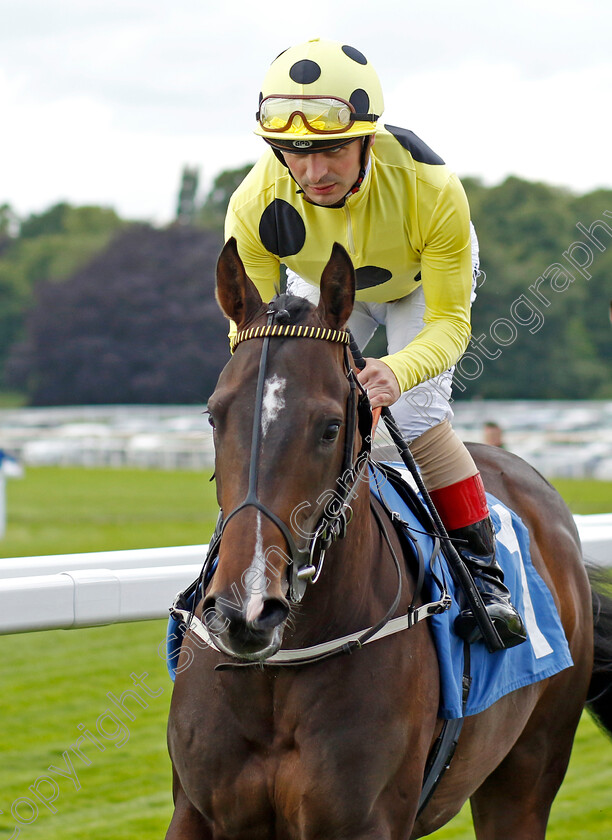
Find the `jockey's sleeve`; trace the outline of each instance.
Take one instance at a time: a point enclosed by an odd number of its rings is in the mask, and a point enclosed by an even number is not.
[[[247,226],[233,209],[231,202],[230,203],[225,222],[225,241],[234,236],[237,241],[239,255],[247,271],[249,277],[257,288],[265,302],[269,302],[276,294],[280,279],[280,259],[266,249],[252,227]]]
[[[382,359],[393,371],[403,392],[445,371],[456,363],[467,348],[471,333],[470,316],[473,276],[469,208],[467,199],[458,178],[453,174],[440,193],[428,227],[423,236],[424,245],[421,255],[421,275],[425,301],[424,328],[405,348]]]
[[[249,277],[255,285],[264,301],[269,303],[274,297],[280,284],[280,260],[264,248],[260,239],[252,234],[251,229],[247,227],[233,210],[231,200],[225,222],[225,241],[234,236],[237,241],[239,255],[246,268]],[[229,337],[231,338],[236,332],[236,326],[234,322],[230,321]]]

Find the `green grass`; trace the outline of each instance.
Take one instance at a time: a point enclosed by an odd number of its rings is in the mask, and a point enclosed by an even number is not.
[[[216,516],[215,486],[209,481],[210,473],[104,469],[95,470],[47,467],[26,469],[25,479],[7,481],[7,500],[8,522],[5,539],[0,542],[0,554],[5,557],[199,544],[207,541],[214,527]]]
[[[31,825],[22,825],[23,840],[56,840],[162,838],[171,815],[170,767],[165,744],[165,726],[172,687],[158,649],[164,638],[165,621],[157,621],[72,631],[52,631],[0,638],[3,659],[4,689],[0,697],[1,734],[0,805],[0,837],[10,837],[16,823],[10,809],[17,803],[17,814],[23,819],[35,818]],[[116,707],[108,696],[109,692],[119,699],[126,690],[136,691],[141,703],[132,695],[124,695],[124,703],[134,720]],[[31,789],[37,787],[43,798],[58,797],[46,808]],[[51,764],[78,780],[48,773]],[[130,676],[144,677],[145,688],[135,686]],[[57,780],[59,792],[42,778],[46,776]],[[82,733],[89,731],[103,750]],[[38,805],[35,813],[24,797]],[[76,744],[83,757],[69,749]],[[72,771],[63,756],[69,754]]]
[[[596,481],[584,479],[577,480],[557,479],[552,482],[574,514],[582,514],[608,513],[612,512],[612,481]]]
[[[172,687],[158,649],[164,638],[165,622],[156,621],[70,631],[55,631],[0,637],[3,681],[0,696],[0,838],[15,836],[11,806],[23,820],[32,818],[31,825],[21,824],[20,840],[126,840],[163,838],[171,814],[170,767],[165,744],[165,726]],[[203,474],[111,470],[45,469],[28,469],[25,480],[8,482],[9,528],[1,549],[4,556],[105,550],[208,542],[216,514],[213,486]],[[608,840],[612,835],[612,745],[585,716],[581,723],[568,775],[553,808],[548,840]],[[611,483],[563,482],[562,491],[577,513],[612,510]],[[446,827],[432,836],[438,840],[473,840],[468,807]],[[126,703],[133,719],[117,709],[107,694],[119,697],[127,690],[136,690],[130,675],[148,675],[138,693],[143,706],[132,696]],[[71,755],[74,781],[56,774],[57,791],[45,780],[50,764],[69,772],[63,756]],[[26,801],[37,801],[32,787],[44,797],[58,796],[49,809],[39,801],[36,816]],[[70,750],[80,736],[83,759]],[[82,734],[86,730],[97,739],[103,751]]]
[[[25,407],[27,402],[27,395],[19,392],[4,390],[0,390],[0,409],[12,409]]]

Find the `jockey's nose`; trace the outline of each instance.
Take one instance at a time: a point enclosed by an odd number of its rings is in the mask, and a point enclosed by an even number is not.
[[[328,174],[329,168],[325,154],[315,153],[313,154],[306,155],[306,178],[308,183],[312,184],[316,184],[322,180]]]

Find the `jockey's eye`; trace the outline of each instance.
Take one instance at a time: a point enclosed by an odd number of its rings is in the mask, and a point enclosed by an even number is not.
[[[334,442],[337,438],[342,424],[338,421],[334,421],[329,423],[324,432],[322,436],[322,441],[326,443]]]

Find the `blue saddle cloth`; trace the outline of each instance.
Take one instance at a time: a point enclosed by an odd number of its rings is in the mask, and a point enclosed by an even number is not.
[[[523,645],[490,654],[483,643],[472,644],[470,653],[472,682],[464,715],[478,714],[503,696],[519,688],[549,677],[573,665],[567,642],[551,593],[531,562],[528,531],[518,516],[492,495],[486,494],[496,535],[498,561],[504,572],[505,582],[512,594],[513,603],[523,617],[529,638]],[[405,522],[413,538],[417,539],[426,562],[426,580],[431,598],[437,600],[441,593],[435,578],[444,578],[453,602],[449,610],[430,619],[439,660],[441,685],[440,717],[450,719],[462,717],[462,681],[464,666],[464,643],[453,631],[454,622],[460,610],[454,584],[443,557],[439,552],[432,571],[428,562],[434,548],[434,542],[424,531],[421,522],[380,470],[373,464],[370,479],[371,491]],[[390,464],[399,472],[405,471],[402,464]]]

